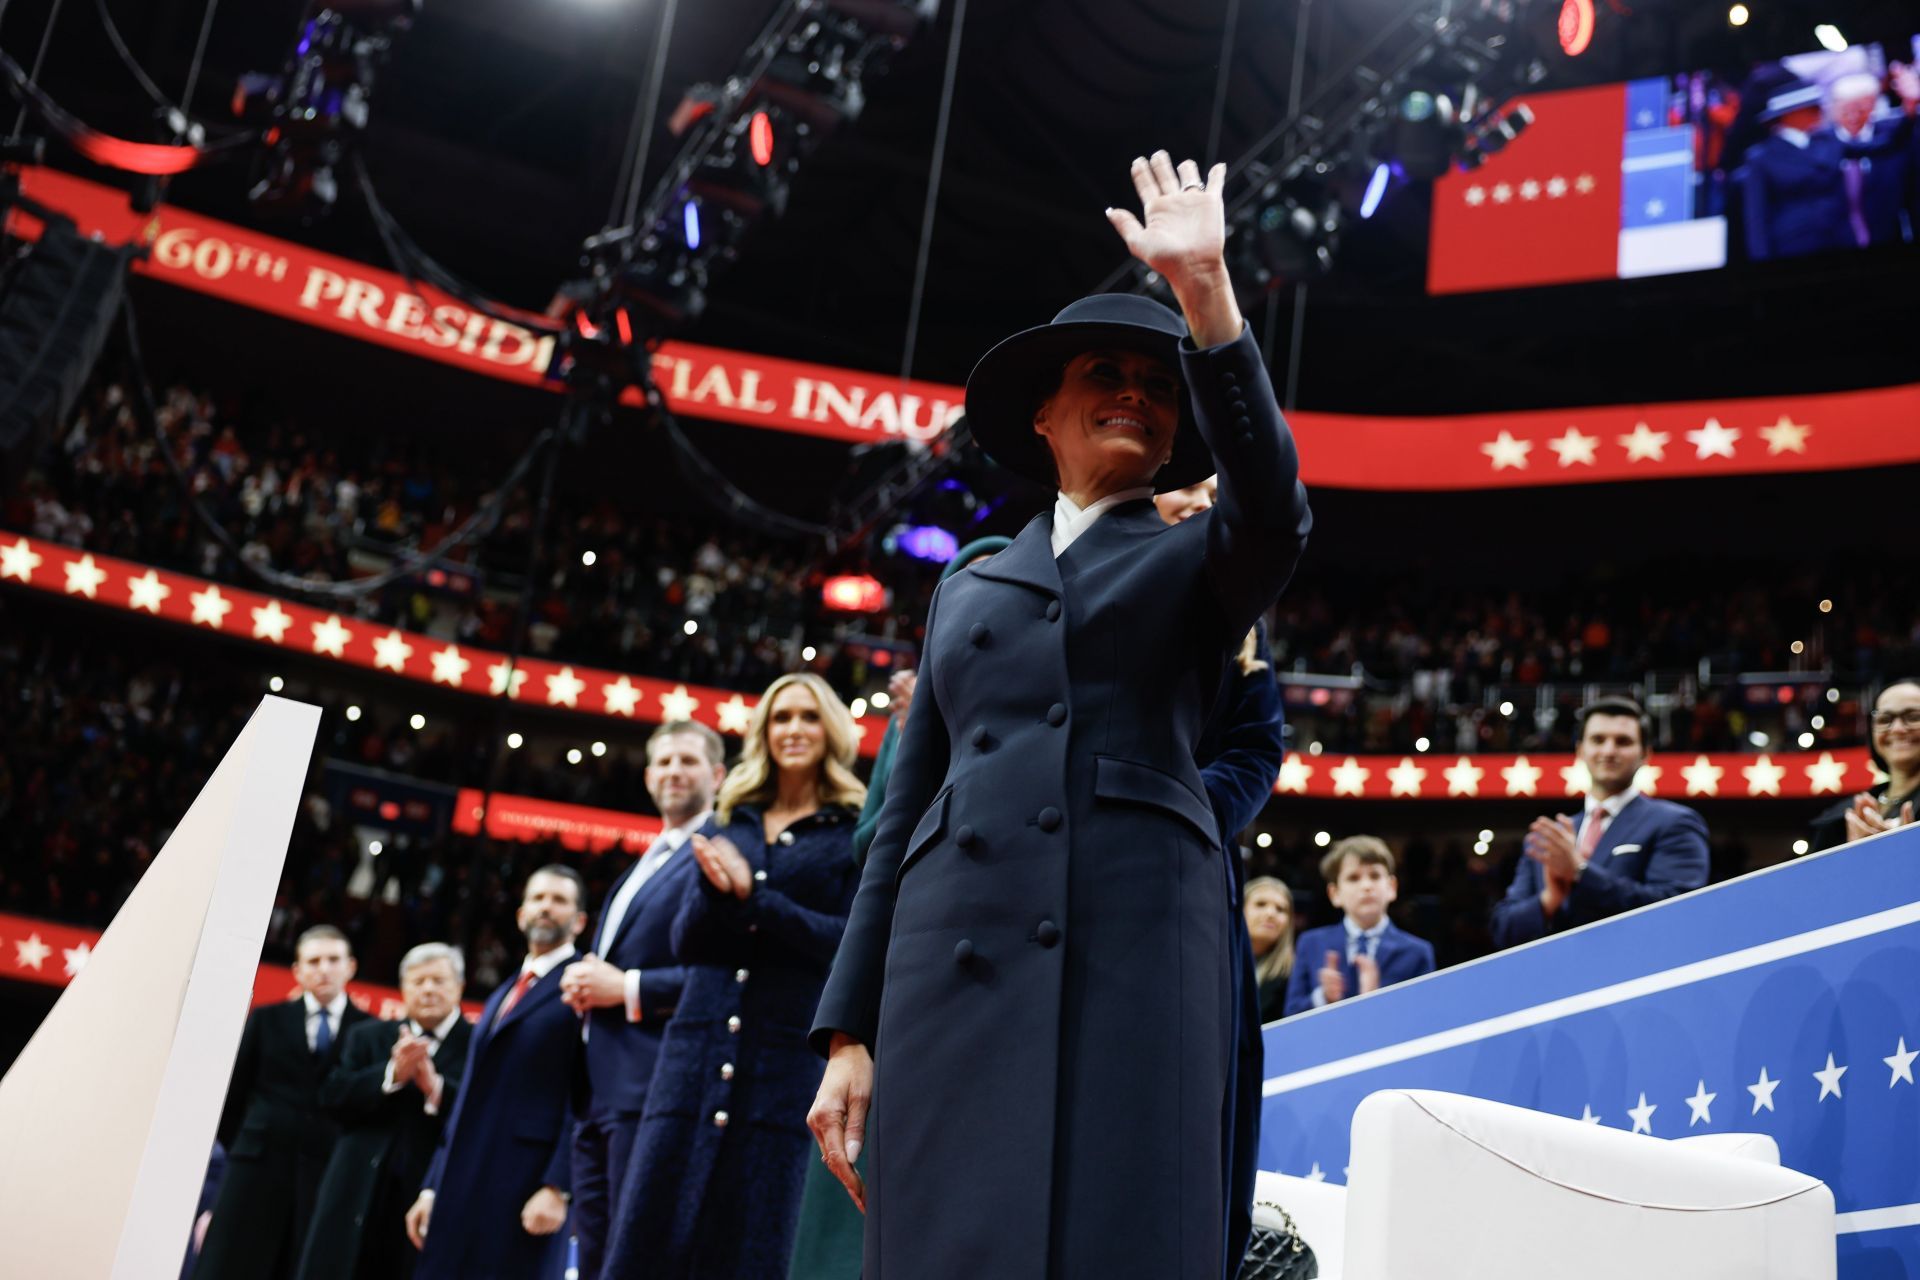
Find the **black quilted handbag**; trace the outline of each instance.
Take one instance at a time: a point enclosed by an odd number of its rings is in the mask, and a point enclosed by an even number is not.
[[[1246,1254],[1238,1275],[1238,1280],[1316,1280],[1320,1273],[1316,1255],[1300,1234],[1290,1215],[1280,1205],[1262,1200],[1254,1206],[1253,1225]]]

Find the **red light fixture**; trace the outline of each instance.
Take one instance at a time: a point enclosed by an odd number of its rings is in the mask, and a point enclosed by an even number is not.
[[[829,609],[850,613],[872,613],[885,609],[887,601],[886,588],[877,580],[868,574],[830,576],[823,584],[822,591],[823,604]]]
[[[1570,57],[1577,57],[1590,46],[1595,24],[1595,8],[1593,0],[1563,0],[1558,21],[1558,37],[1563,52]]]
[[[749,130],[750,151],[753,159],[758,165],[765,167],[772,164],[775,140],[773,125],[769,114],[766,110],[755,111],[751,119]]]

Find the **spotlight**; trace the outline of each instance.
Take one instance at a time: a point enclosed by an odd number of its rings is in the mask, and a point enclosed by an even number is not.
[[[597,562],[597,554],[592,550],[587,550],[582,552],[581,559],[582,566],[591,567]]]
[[[1281,187],[1276,184],[1268,187],[1266,199],[1257,209],[1249,226],[1253,279],[1269,287],[1279,282],[1313,278],[1331,270],[1343,219],[1339,203],[1324,191],[1306,186]]]
[[[1824,729],[1826,721],[1824,716],[1816,715],[1810,718],[1810,725],[1812,729],[1817,730]]]
[[[684,241],[688,250],[696,251],[701,247],[703,232],[700,207],[697,201],[689,199],[683,206],[682,217]]]
[[[1833,603],[1831,599],[1822,599],[1819,603],[1818,607],[1820,612],[1824,614],[1833,612]]]
[[[1815,735],[1811,732],[1802,732],[1797,739],[1799,747],[1803,750],[1811,748],[1814,744],[1815,740]]]
[[[1417,752],[1425,752],[1429,750],[1431,744],[1429,738],[1423,736],[1417,739],[1414,745]]]
[[[268,684],[270,691],[277,693],[281,691],[284,687],[284,682],[281,676],[275,675],[269,679]]]
[[[1469,170],[1477,168],[1512,142],[1533,123],[1535,116],[1531,108],[1522,103],[1504,112],[1491,113],[1468,137],[1459,157],[1462,168]]]
[[[1503,701],[1499,706],[1499,713],[1504,717],[1511,717],[1514,713],[1514,704],[1509,701]]]
[[[916,559],[944,564],[952,559],[959,549],[958,538],[946,529],[933,525],[903,526],[895,535],[894,544],[901,553]]]
[[[1815,38],[1823,48],[1831,52],[1845,52],[1849,46],[1846,39],[1835,25],[1828,23],[1821,23],[1814,28]]]
[[[1803,653],[1805,648],[1804,641],[1796,640],[1791,643],[1790,648],[1791,653],[1795,655],[1799,655]]]
[[[689,618],[683,623],[683,633],[688,636],[695,635],[698,629],[698,624],[696,620]]]
[[[1808,841],[1804,839],[1797,839],[1792,846],[1792,852],[1797,856],[1803,856],[1808,853],[1810,849],[1810,845]]]
[[[1490,844],[1493,837],[1493,832],[1489,829],[1482,829],[1478,834],[1478,842],[1486,844]]]
[[[1768,745],[1770,740],[1764,732],[1756,730],[1749,734],[1749,742],[1753,746],[1764,750]]]
[[[1475,843],[1473,850],[1476,856],[1486,856],[1491,848],[1489,842],[1483,840]]]
[[[811,662],[817,657],[817,651],[814,646],[808,645],[803,648],[801,652],[802,661]]]
[[[371,856],[378,857],[383,853],[384,849],[382,841],[375,839],[368,842],[368,851]]]
[[[1320,756],[1323,752],[1323,747],[1321,742],[1316,741],[1309,743],[1308,750],[1308,754],[1314,756]]]
[[[422,730],[425,727],[426,719],[423,714],[418,713],[414,713],[410,718],[409,722],[412,729],[416,731]]]
[[[523,744],[524,739],[518,731],[507,734],[506,744],[509,749],[519,749]]]
[[[849,706],[849,712],[856,720],[864,716],[869,708],[866,698],[856,697]]]
[[[1327,847],[1331,842],[1331,837],[1329,832],[1323,830],[1315,833],[1314,842],[1317,847]]]
[[[581,763],[583,759],[583,754],[578,747],[569,749],[566,759],[570,764],[577,765]]]
[[[1271,834],[1266,832],[1260,832],[1256,837],[1256,845],[1261,848],[1267,848],[1271,846],[1273,842],[1273,838]]]
[[[775,136],[772,120],[768,110],[759,110],[752,114],[749,127],[750,153],[755,163],[763,168],[772,164],[774,157]]]
[[[1728,11],[1727,19],[1730,26],[1739,27],[1746,25],[1751,17],[1748,5],[1737,3],[1731,6]]]
[[[346,719],[351,722],[356,722],[361,719],[362,713],[362,709],[357,705],[349,705],[345,711]]]
[[[890,695],[884,691],[877,691],[870,700],[872,707],[879,709],[886,709],[890,704]]]
[[[1837,704],[1840,700],[1840,691],[1836,688],[1829,688],[1826,695],[1827,701],[1831,704]]]
[[[1432,180],[1446,172],[1463,133],[1456,103],[1448,92],[1417,88],[1406,93],[1395,106],[1389,133],[1392,152],[1408,177],[1414,180]]]
[[[591,744],[591,752],[596,758],[605,756],[608,749],[605,741],[596,741]]]

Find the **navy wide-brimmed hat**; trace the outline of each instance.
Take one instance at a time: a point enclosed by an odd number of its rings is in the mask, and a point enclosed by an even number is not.
[[[1042,401],[1058,387],[1063,367],[1076,356],[1097,349],[1126,349],[1160,357],[1179,377],[1180,345],[1188,330],[1180,315],[1150,298],[1127,294],[1097,294],[1069,304],[1049,324],[1020,332],[1000,342],[978,361],[967,380],[966,417],[974,437],[996,464],[1051,487],[1058,482],[1047,442],[1034,431],[1033,418]],[[1170,459],[1152,480],[1160,492],[1192,486],[1214,473],[1215,464],[1194,422],[1191,400],[1183,388],[1179,425]]]
[[[1819,105],[1823,99],[1822,90],[1816,85],[1790,72],[1780,81],[1768,85],[1765,103],[1757,117],[1760,123],[1771,123],[1794,111],[1805,107]]]

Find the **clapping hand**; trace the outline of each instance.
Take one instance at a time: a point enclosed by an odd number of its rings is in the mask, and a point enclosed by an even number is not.
[[[1891,818],[1882,815],[1878,802],[1871,794],[1865,793],[1857,796],[1844,814],[1848,842],[1863,839],[1913,822],[1915,805],[1910,801],[1903,805],[1898,815]]]
[[[403,1026],[390,1054],[392,1077],[396,1085],[403,1085],[409,1082],[416,1082],[421,1069],[429,1063],[428,1041],[412,1034],[410,1028]]]
[[[713,887],[743,900],[752,893],[754,885],[753,871],[748,861],[730,841],[720,836],[709,838],[696,834],[690,838],[695,857],[701,870]]]
[[[1355,956],[1353,963],[1357,977],[1358,994],[1364,995],[1378,989],[1381,981],[1378,962],[1374,957],[1362,951]]]
[[[1340,953],[1336,950],[1329,949],[1325,953],[1323,965],[1317,976],[1325,1003],[1331,1004],[1344,998],[1346,993]]]
[[[596,1008],[612,1007],[623,1004],[626,998],[626,980],[624,971],[591,952],[566,967],[561,976],[561,1000],[577,1014],[584,1016]]]

